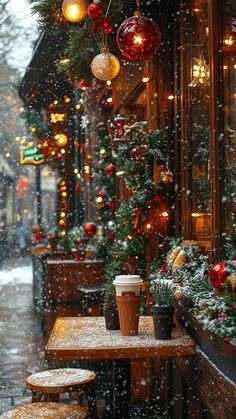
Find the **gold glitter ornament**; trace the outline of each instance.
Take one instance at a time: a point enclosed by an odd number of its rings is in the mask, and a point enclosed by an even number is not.
[[[91,70],[94,76],[98,79],[104,81],[106,81],[114,79],[118,74],[120,70],[120,64],[118,59],[114,55],[110,53],[108,48],[101,48],[101,53],[94,57],[91,64]]]

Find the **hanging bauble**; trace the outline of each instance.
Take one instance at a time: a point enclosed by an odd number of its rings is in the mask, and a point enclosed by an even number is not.
[[[106,174],[111,176],[114,175],[116,170],[114,165],[112,164],[110,164],[106,166],[105,169]]]
[[[104,34],[107,35],[111,33],[113,29],[109,18],[104,18],[102,25],[102,28],[101,29]]]
[[[227,279],[227,276],[229,276],[229,271],[227,271],[227,268],[225,263],[223,262],[217,262],[219,263],[215,263],[209,272],[209,278],[214,288],[221,290],[223,290],[225,286],[225,283]]]
[[[161,34],[159,29],[154,21],[142,15],[140,11],[136,11],[135,15],[125,20],[121,25],[118,30],[117,35],[117,40],[118,46],[124,56],[129,59],[136,61],[148,60],[152,56],[157,52],[160,46],[161,38]]]
[[[105,191],[103,190],[99,190],[98,193],[99,198],[100,197],[104,197],[105,195]]]
[[[70,22],[75,23],[82,21],[85,17],[87,12],[87,8],[86,3],[84,0],[64,0],[62,4],[62,13],[65,19]]]
[[[96,19],[100,17],[103,13],[103,11],[99,3],[95,2],[89,5],[87,10],[88,16],[92,18],[92,19]]]
[[[95,201],[95,204],[98,209],[100,209],[104,208],[105,204],[106,206],[106,201],[104,197],[100,196],[98,196]]]
[[[98,79],[104,81],[106,81],[114,79],[118,74],[120,70],[120,65],[119,61],[114,55],[110,53],[108,48],[101,48],[101,53],[96,56],[92,61],[91,66],[91,70],[94,76]]]
[[[56,134],[54,138],[55,138],[56,142],[56,145],[59,147],[63,147],[67,144],[68,140],[67,136],[63,133],[58,133],[60,134]]]
[[[88,237],[92,237],[96,235],[97,229],[96,224],[92,222],[89,222],[85,224],[83,228],[84,234],[84,235]]]

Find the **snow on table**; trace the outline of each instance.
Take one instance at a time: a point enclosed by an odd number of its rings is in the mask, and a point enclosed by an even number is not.
[[[191,355],[195,353],[195,343],[183,328],[179,326],[173,329],[172,339],[166,340],[156,340],[154,336],[152,316],[141,316],[139,323],[139,336],[121,336],[120,331],[108,331],[105,327],[105,322],[103,317],[78,317],[58,318],[45,349],[46,359],[57,360],[101,359],[128,358],[137,358],[159,356],[178,356]]]

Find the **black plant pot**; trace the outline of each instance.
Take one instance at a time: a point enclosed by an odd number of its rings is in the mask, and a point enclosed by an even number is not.
[[[105,308],[104,306],[103,310],[105,321],[107,331],[108,330],[120,330],[120,326],[118,313],[118,309],[116,308]]]
[[[153,305],[152,308],[153,317],[154,331],[155,339],[164,340],[172,339],[171,338],[172,328],[175,326],[173,322],[174,308],[173,306],[157,306]]]

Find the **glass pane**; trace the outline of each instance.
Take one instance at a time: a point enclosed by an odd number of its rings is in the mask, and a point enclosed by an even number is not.
[[[190,77],[190,82],[188,87],[189,97],[189,152],[191,188],[191,217],[192,239],[203,240],[210,239],[211,233],[210,192],[210,182],[209,173],[210,164],[209,155],[210,133],[210,114],[209,91],[209,79],[208,36],[208,1],[196,0],[191,1],[191,17],[188,29],[189,43]]]
[[[236,7],[233,1],[227,1],[225,7],[223,45],[223,55],[224,59],[223,63],[224,85],[224,121],[225,143],[225,149],[224,164],[225,168],[224,173],[224,190],[223,203],[225,212],[224,223],[224,231],[226,247],[226,256],[231,259],[236,257],[236,172]]]

